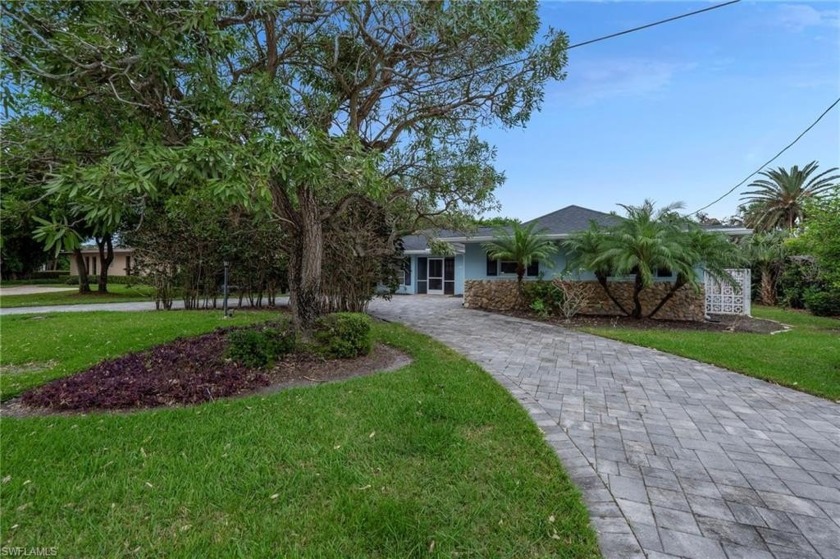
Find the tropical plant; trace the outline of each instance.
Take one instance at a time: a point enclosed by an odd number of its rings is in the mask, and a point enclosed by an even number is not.
[[[792,248],[798,250],[798,254],[808,254],[815,258],[820,270],[820,275],[825,281],[836,289],[840,289],[840,185],[833,188],[827,195],[819,199],[810,201],[807,205],[808,218],[801,229],[798,236],[792,239]]]
[[[676,278],[669,290],[646,317],[651,318],[685,285],[697,287],[700,279],[697,269],[703,265],[705,272],[732,283],[731,277],[723,270],[737,260],[737,249],[723,234],[706,232],[695,223],[679,215],[676,210],[683,206],[678,203],[656,210],[653,201],[647,200],[640,206],[622,205],[628,216],[613,227],[605,228],[592,223],[588,230],[573,236],[563,244],[569,252],[569,267],[590,269],[608,296],[624,314],[637,319],[642,318],[641,291],[652,286],[658,270],[670,270]],[[632,298],[633,308],[628,310],[616,297],[610,288],[608,277],[629,275],[634,277]]]
[[[536,224],[521,225],[515,222],[510,228],[501,228],[496,230],[493,240],[482,244],[490,259],[504,261],[512,261],[516,263],[517,281],[521,289],[522,282],[528,267],[535,261],[542,262],[548,266],[553,266],[551,256],[557,252],[558,248],[554,242],[548,239],[543,230],[535,230]]]
[[[141,139],[135,166],[118,167],[107,182],[107,191],[139,198],[188,187],[205,188],[221,199],[267,205],[288,236],[282,249],[288,260],[291,308],[296,326],[309,334],[324,308],[325,238],[350,205],[363,201],[422,217],[480,214],[495,209],[494,189],[504,177],[492,167],[494,148],[478,138],[479,126],[495,123],[510,127],[523,126],[540,105],[547,80],[563,78],[568,41],[564,33],[540,25],[537,2],[273,2],[141,3],[11,2],[4,4],[3,69],[11,79],[2,96],[18,113],[60,111],[61,122],[87,105],[93,109],[83,114],[103,117],[93,127],[75,119],[66,134],[101,138],[104,149],[89,160],[80,152],[55,172],[66,177],[61,187],[71,192],[79,180],[97,188],[100,172],[88,172],[88,166],[107,168],[102,159],[130,133]]]
[[[760,279],[759,298],[762,304],[769,305],[775,305],[777,301],[777,285],[788,251],[785,241],[788,236],[787,232],[779,231],[757,233],[748,238],[743,247],[743,253],[745,258],[759,275]]]
[[[761,231],[766,231],[778,228],[792,230],[805,218],[806,200],[820,197],[837,184],[840,174],[830,175],[839,169],[835,167],[814,175],[819,165],[815,160],[800,169],[797,165],[788,170],[782,167],[760,173],[764,178],[752,182],[748,187],[755,189],[746,192],[742,198],[748,202],[747,225]]]
[[[630,314],[611,290],[608,279],[612,272],[610,264],[601,260],[600,257],[605,249],[605,244],[607,237],[607,230],[592,220],[587,230],[574,234],[563,243],[568,253],[566,271],[577,270],[589,270],[595,275],[596,279],[610,300],[625,314]]]

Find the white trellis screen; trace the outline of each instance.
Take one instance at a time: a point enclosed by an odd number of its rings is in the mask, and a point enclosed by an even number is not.
[[[751,274],[750,269],[727,269],[726,271],[735,281],[736,287],[728,282],[719,280],[710,274],[706,273],[705,278],[705,286],[706,314],[727,314],[751,316]]]

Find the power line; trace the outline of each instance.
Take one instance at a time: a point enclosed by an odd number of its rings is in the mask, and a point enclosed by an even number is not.
[[[838,98],[809,126],[792,141],[774,156],[740,182],[733,187],[724,194],[712,202],[687,215],[694,215],[716,204],[728,196],[768,165],[774,161],[794,145],[830,112],[836,106],[840,103],[840,98]]]
[[[615,33],[571,45],[566,48],[567,51],[572,49],[610,39],[653,27],[678,20],[725,7],[739,3],[742,0],[731,0],[724,3],[711,6],[683,14]],[[486,72],[503,68],[526,61],[529,57],[524,57],[493,66],[462,73],[436,82],[418,86],[414,88],[415,91],[434,87]],[[381,96],[380,99],[385,99],[399,95],[397,92]]]

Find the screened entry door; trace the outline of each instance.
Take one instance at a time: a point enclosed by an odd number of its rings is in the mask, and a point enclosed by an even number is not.
[[[441,295],[444,293],[444,259],[440,258],[428,258],[428,294]]]

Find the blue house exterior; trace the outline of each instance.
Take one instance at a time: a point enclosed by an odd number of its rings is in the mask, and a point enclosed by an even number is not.
[[[490,261],[482,245],[493,239],[494,228],[481,228],[473,232],[441,231],[436,234],[411,236],[403,238],[406,267],[403,281],[397,290],[398,294],[463,295],[465,280],[508,280],[516,278],[515,263]],[[572,205],[532,220],[525,224],[536,223],[536,230],[542,230],[547,237],[560,243],[571,235],[587,229],[592,221],[602,226],[611,226],[622,220],[619,216]],[[537,262],[528,269],[525,279],[535,279],[541,275],[548,278],[563,274],[567,265],[567,254],[562,248],[553,257],[552,262]],[[454,255],[433,255],[428,244],[429,237],[448,242],[452,247]],[[569,279],[584,281],[595,281],[595,275],[589,271],[582,270],[574,273]],[[721,227],[714,228],[735,236],[749,234],[751,230],[743,228]],[[667,282],[675,280],[669,271],[662,271],[655,281]]]

